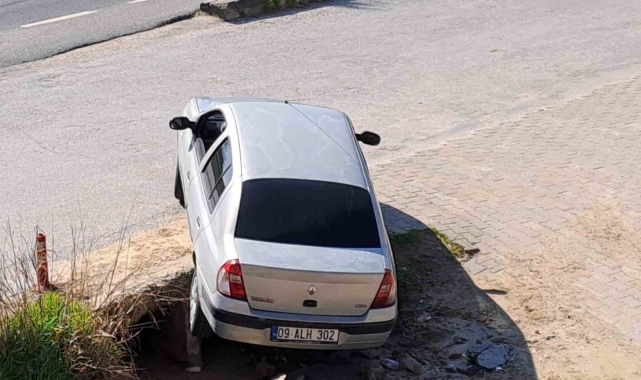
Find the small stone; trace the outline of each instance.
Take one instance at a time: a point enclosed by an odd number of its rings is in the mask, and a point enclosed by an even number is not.
[[[256,371],[260,376],[261,377],[269,377],[273,376],[276,372],[276,367],[264,359],[256,365]]]
[[[501,366],[505,363],[511,359],[512,354],[510,349],[507,345],[503,344],[495,344],[491,345],[481,352],[480,352],[476,358],[476,363],[480,366],[486,369],[493,370],[497,367]]]
[[[467,340],[467,339],[457,336],[453,338],[453,341],[457,344],[462,344],[466,342]]]
[[[431,320],[432,317],[427,313],[424,313],[417,317],[416,322],[419,323],[423,323],[428,321]]]
[[[391,359],[386,358],[381,360],[381,364],[382,366],[392,370],[396,370],[400,369],[400,364],[398,361]]]
[[[446,368],[447,371],[451,373],[458,373],[463,374],[468,376],[472,376],[476,374],[480,371],[479,367],[475,365],[466,363],[452,363],[454,364],[449,364]]]
[[[417,374],[421,374],[423,372],[423,368],[419,362],[415,359],[409,355],[405,355],[401,361],[403,365],[403,369],[404,368],[410,372]]]
[[[491,345],[489,344],[476,344],[474,345],[470,345],[467,349],[467,356],[468,356],[474,359],[475,358],[482,352],[487,349]]]

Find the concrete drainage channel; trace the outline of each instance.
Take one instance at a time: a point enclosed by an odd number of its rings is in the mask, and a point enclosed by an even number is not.
[[[320,2],[322,1],[302,0],[239,0],[235,1],[217,1],[206,3],[201,3],[200,9],[204,12],[218,17],[226,21],[230,21],[238,19],[242,17],[255,17],[274,12],[282,9],[303,8],[308,6],[315,2]]]

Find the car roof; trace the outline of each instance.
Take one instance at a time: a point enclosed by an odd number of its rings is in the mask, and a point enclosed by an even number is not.
[[[220,105],[225,104],[235,103],[242,102],[283,102],[278,100],[272,99],[263,98],[241,97],[223,97],[219,98],[203,97],[197,97],[196,100],[197,106],[200,113],[206,112]]]
[[[352,130],[344,113],[327,108],[285,102],[243,99],[242,101],[228,103],[236,119],[242,167],[242,176],[244,181],[264,178],[284,178],[314,180],[347,184],[368,189],[364,170]]]

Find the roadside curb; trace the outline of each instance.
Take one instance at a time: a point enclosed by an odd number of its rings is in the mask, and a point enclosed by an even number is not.
[[[244,0],[226,1],[217,1],[201,3],[200,10],[211,15],[219,17],[225,21],[231,21],[243,17],[255,17],[285,9],[300,8],[304,8],[314,2],[322,2],[315,0]]]

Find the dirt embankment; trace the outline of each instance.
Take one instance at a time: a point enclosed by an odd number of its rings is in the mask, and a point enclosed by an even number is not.
[[[477,288],[457,260],[431,231],[421,231],[393,239],[399,283],[399,319],[393,335],[383,348],[359,351],[320,352],[300,350],[282,350],[241,344],[214,338],[203,341],[204,369],[200,374],[185,374],[184,364],[172,357],[172,351],[163,344],[168,332],[161,330],[145,332],[137,362],[144,376],[153,379],[164,380],[189,378],[202,379],[215,377],[219,379],[257,379],[284,376],[288,379],[422,379],[477,376],[490,379],[532,379],[536,377],[530,352],[518,327],[484,291]]]
[[[395,331],[383,348],[371,350],[339,352],[320,352],[300,350],[281,350],[235,343],[216,338],[203,340],[202,349],[205,365],[201,373],[187,374],[180,354],[181,344],[173,343],[170,338],[180,324],[157,313],[158,328],[146,329],[141,335],[135,358],[140,377],[159,380],[216,378],[225,380],[274,378],[289,379],[434,379],[455,378],[581,380],[641,379],[641,370],[632,351],[599,323],[563,299],[562,265],[531,261],[510,263],[512,276],[490,281],[470,278],[457,259],[431,231],[425,230],[393,238],[399,285],[399,318]],[[123,292],[161,284],[193,268],[187,228],[183,218],[177,218],[166,227],[140,235],[122,246],[107,247],[92,254],[88,263],[89,271],[98,278],[118,259],[117,279],[124,280]],[[176,292],[176,297],[165,302],[180,304],[184,289]]]

